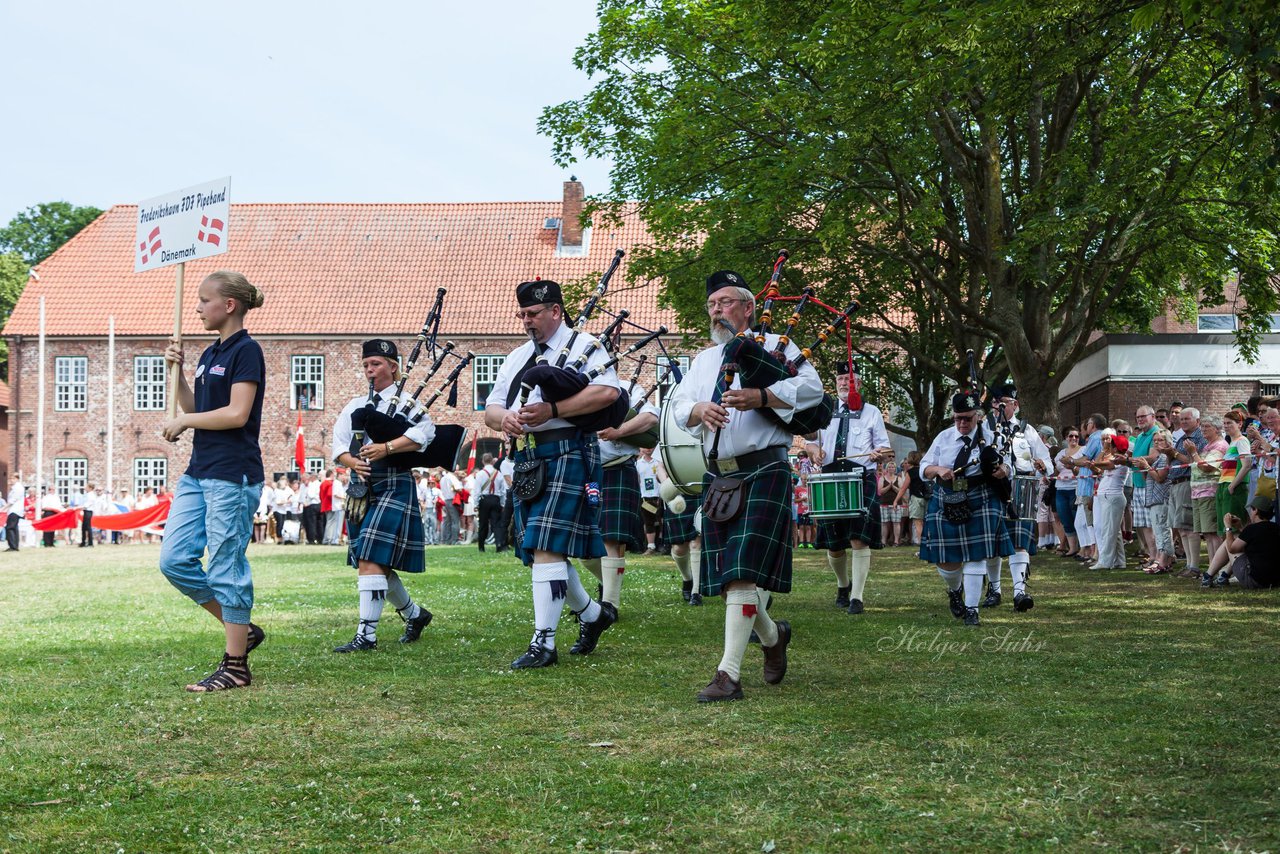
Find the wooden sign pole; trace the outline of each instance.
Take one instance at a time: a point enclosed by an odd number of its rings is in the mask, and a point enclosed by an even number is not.
[[[176,343],[181,344],[182,334],[182,314],[185,262],[181,262],[176,267],[176,277],[174,307],[174,327],[173,338]],[[175,418],[177,414],[177,404],[183,365],[170,363],[169,392],[167,403],[167,414],[169,419]]]

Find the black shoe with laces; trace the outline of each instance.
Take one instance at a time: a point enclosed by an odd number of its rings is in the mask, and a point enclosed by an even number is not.
[[[1017,612],[1023,612],[1031,610],[1035,606],[1032,598],[1029,594],[1022,593],[1014,595],[1014,610]]]
[[[966,610],[963,601],[963,593],[961,587],[954,590],[948,590],[949,608],[952,614],[956,618],[960,618],[964,616]]]
[[[332,652],[339,653],[349,653],[363,651],[377,650],[377,643],[376,639],[370,640],[361,634],[357,634],[352,641],[334,648]]]
[[[553,648],[548,648],[532,642],[527,651],[510,664],[510,669],[532,669],[545,667],[557,664],[558,660],[557,650]]]
[[[689,603],[692,593],[692,580],[686,580],[682,582],[682,598],[684,602]]]
[[[601,613],[596,620],[589,622],[580,622],[580,631],[578,640],[569,651],[571,655],[587,655],[594,651],[603,632],[616,622],[618,617],[616,608],[610,602],[600,602]]]
[[[862,600],[857,598],[851,599],[846,612],[851,615],[856,615],[864,613],[864,605]]]
[[[850,604],[851,585],[837,588],[837,595],[835,599],[835,606],[839,608],[848,608]]]
[[[977,608],[965,608],[964,623],[967,626],[976,626],[980,625],[979,613]]]
[[[992,589],[988,585],[988,591],[982,603],[982,607],[986,608],[997,607],[1002,603],[1002,596],[1000,591]]]
[[[703,603],[703,598],[701,594],[696,592],[689,595],[688,604],[692,606],[701,606]]]
[[[418,640],[424,628],[430,624],[433,616],[431,612],[424,607],[419,606],[419,615],[411,619],[405,619],[405,629],[398,643],[405,644],[412,643]]]

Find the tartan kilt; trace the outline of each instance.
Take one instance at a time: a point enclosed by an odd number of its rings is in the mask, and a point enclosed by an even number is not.
[[[739,472],[734,475],[745,480],[743,506],[737,518],[727,523],[717,523],[703,516],[702,575],[705,595],[718,595],[729,582],[737,580],[750,581],[769,592],[786,593],[790,591],[792,580],[792,480],[789,467],[779,463],[772,463],[761,469],[748,473]],[[703,479],[704,496],[714,476],[708,472]]]
[[[1037,543],[1038,535],[1036,529],[1036,522],[1029,520],[1020,519],[1016,521],[1006,520],[1006,525],[1009,529],[1010,536],[1015,550],[1022,550],[1027,551],[1029,555],[1035,555],[1037,551]]]
[[[579,439],[541,444],[532,449],[517,450],[514,459],[516,463],[532,459],[544,460],[546,467],[546,485],[542,495],[529,506],[517,496],[514,501],[515,552],[524,565],[532,565],[535,549],[579,559],[603,557],[606,553],[599,527],[600,504],[598,495],[594,503],[588,502],[586,485],[593,482],[598,487],[603,479],[597,438],[592,433],[583,433]]]
[[[648,547],[640,505],[641,501],[638,472],[633,459],[628,462],[603,468],[603,479],[599,528],[603,540],[623,544],[632,552],[643,551]]]
[[[882,528],[882,516],[876,489],[876,478],[874,474],[864,476],[862,492],[867,511],[863,514],[852,518],[818,521],[814,547],[825,550],[842,551],[848,548],[852,540],[856,539],[866,544],[873,549],[883,549]]]
[[[664,509],[662,521],[662,541],[668,545],[672,545],[690,542],[698,537],[699,533],[695,525],[695,519],[701,503],[701,496],[685,496],[686,510],[678,515],[668,508]]]
[[[947,490],[941,486],[935,486],[925,518],[919,555],[921,559],[933,563],[959,563],[1012,555],[1014,550],[1004,512],[1004,508],[987,485],[981,484],[969,490],[968,503],[973,516],[960,526],[944,519],[942,512],[942,496]]]
[[[350,532],[349,561],[354,567],[359,560],[370,561],[399,572],[420,573],[425,570],[424,550],[425,540],[422,518],[416,495],[416,485],[410,471],[397,471],[383,476],[376,473],[370,482],[370,505],[356,532]]]

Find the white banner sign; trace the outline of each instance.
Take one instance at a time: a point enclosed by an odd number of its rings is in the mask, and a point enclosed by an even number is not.
[[[135,273],[220,254],[228,251],[229,217],[229,177],[143,201],[138,206],[135,246]]]

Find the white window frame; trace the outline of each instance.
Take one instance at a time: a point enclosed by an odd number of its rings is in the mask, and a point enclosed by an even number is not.
[[[669,395],[675,389],[674,376],[672,381],[659,386],[655,394],[656,404],[660,409],[665,405]],[[686,355],[678,355],[673,358],[679,366],[682,378],[688,374],[691,364],[691,357]],[[658,376],[664,376],[667,372],[668,361],[664,359],[658,370]]]
[[[289,407],[291,412],[299,409],[299,397],[303,386],[311,386],[312,393],[304,411],[324,410],[324,402],[325,356],[320,354],[290,355],[290,390]]]
[[[307,472],[312,474],[323,475],[328,461],[325,457],[319,456],[309,456],[304,459]]]
[[[1197,332],[1209,334],[1230,332],[1234,332],[1237,328],[1237,320],[1234,314],[1210,313],[1197,314]],[[1225,319],[1229,320],[1230,325],[1227,327],[1212,325],[1206,326],[1205,320],[1214,319]]]
[[[151,487],[157,494],[163,489],[167,489],[168,459],[164,457],[134,457],[132,466],[133,482],[133,493],[136,499],[141,496],[147,487]]]
[[[87,411],[87,356],[61,356],[55,358],[55,411]]]
[[[166,407],[167,383],[167,372],[163,355],[134,356],[134,411],[164,411]]]
[[[87,485],[87,468],[88,460],[84,457],[56,457],[54,461],[55,467],[55,488],[64,505],[69,507],[72,495],[83,492]]]
[[[477,411],[482,411],[485,407],[485,402],[497,378],[502,365],[506,357],[502,355],[495,355],[487,354],[475,356],[472,362],[472,380],[473,408]],[[480,393],[481,385],[486,386],[484,393]]]

